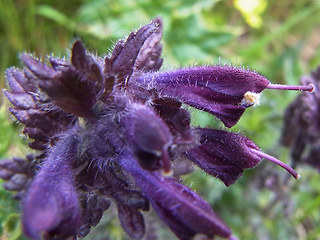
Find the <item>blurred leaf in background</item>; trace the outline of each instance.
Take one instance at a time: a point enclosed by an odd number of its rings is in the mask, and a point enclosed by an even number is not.
[[[22,52],[33,52],[36,56],[44,58],[48,55],[68,56],[68,49],[74,39],[80,38],[90,50],[105,56],[118,39],[126,37],[129,32],[148,22],[156,16],[162,16],[164,21],[163,53],[165,70],[191,65],[216,64],[234,64],[238,66],[249,67],[266,76],[274,83],[297,84],[301,76],[308,73],[320,63],[320,2],[311,0],[269,0],[233,0],[201,0],[197,1],[187,0],[154,1],[144,0],[72,0],[68,1],[32,0],[0,0],[0,89],[5,87],[5,69],[11,66],[21,66],[17,55]],[[301,181],[287,180],[286,172],[267,163],[262,163],[255,169],[250,171],[234,186],[227,188],[220,182],[197,170],[183,179],[206,198],[212,205],[215,210],[233,230],[238,239],[320,239],[320,201],[319,174],[313,169],[300,167],[298,171],[303,175]],[[288,152],[279,146],[278,141],[281,132],[283,112],[288,103],[299,93],[268,91],[263,93],[261,105],[247,110],[238,124],[230,130],[237,132],[240,131],[256,142],[264,151],[269,152],[286,162],[289,160]],[[7,109],[9,104],[1,96],[0,121],[0,156],[3,158],[15,155],[22,156],[26,151],[19,127],[9,116]],[[10,198],[11,194],[0,188],[0,239],[23,239],[19,223],[19,203]],[[112,210],[108,210],[109,214],[86,239],[125,239],[117,221],[112,214]],[[220,122],[206,113],[191,109],[194,125],[223,128]],[[154,224],[155,228],[161,228],[157,233],[161,239],[172,237],[162,225]],[[150,222],[154,221],[151,213]]]

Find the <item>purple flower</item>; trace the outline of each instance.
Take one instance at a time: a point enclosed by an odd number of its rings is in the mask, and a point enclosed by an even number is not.
[[[320,117],[319,113],[320,103],[320,96],[319,91],[316,91],[312,94],[302,93],[290,104],[285,113],[284,126],[282,133],[282,144],[286,146],[290,149],[293,165],[304,164],[310,165],[320,171],[320,161],[319,157],[320,149],[320,145],[319,141],[320,135]],[[311,76],[304,76],[299,80],[303,84],[313,84],[317,90],[320,88],[320,66],[316,70],[311,73]]]
[[[218,235],[225,238],[231,237],[231,231],[226,224],[219,219],[212,210],[208,203],[207,203],[189,188],[180,183],[175,179],[161,176],[158,172],[152,172],[141,169],[141,168],[133,155],[126,153],[121,159],[121,163],[124,169],[132,175],[143,192],[147,192],[147,196],[150,202],[162,220],[167,223],[167,224],[179,239],[192,239],[198,232],[211,237]]]
[[[269,85],[269,81],[264,77],[254,72],[239,68],[227,66],[210,66],[206,67],[197,67],[181,69],[171,72],[145,74],[136,80],[151,86],[157,89],[161,95],[177,99],[199,109],[204,110],[218,117],[228,127],[235,125],[247,107],[251,106],[254,103],[249,103],[244,99],[244,95],[248,92],[259,93]]]
[[[73,235],[81,225],[81,221],[82,215],[74,180],[72,165],[77,159],[77,151],[79,140],[74,131],[67,133],[66,137],[62,139],[48,155],[45,164],[37,175],[32,183],[24,200],[23,207],[23,214],[22,221],[26,235],[34,239],[42,239],[43,236],[50,238],[56,235],[66,238]]]
[[[220,119],[228,128],[236,124],[246,108],[258,103],[260,92],[267,88],[280,89],[293,89],[311,91],[313,86],[287,86],[273,85],[264,77],[251,71],[229,66],[192,67],[168,72],[158,72],[162,64],[161,52],[162,22],[160,18],[156,18],[149,24],[130,34],[126,41],[120,40],[110,55],[103,59],[87,52],[80,41],[74,42],[70,61],[53,58],[49,58],[50,66],[28,55],[20,55],[27,68],[21,69],[11,68],[6,71],[9,88],[5,93],[13,105],[9,111],[25,126],[23,132],[32,141],[28,145],[39,153],[33,157],[28,156],[26,161],[15,158],[0,163],[0,177],[8,181],[8,189],[17,191],[22,200],[24,234],[34,239],[49,239],[86,236],[92,227],[98,224],[104,211],[109,208],[111,201],[115,202],[120,222],[125,232],[133,239],[140,239],[144,236],[145,226],[143,211],[149,211],[149,203],[179,239],[191,239],[199,233],[209,237],[219,236],[223,238],[234,239],[230,230],[202,198],[175,178],[169,176],[172,172],[172,166],[187,158],[211,175],[220,179],[228,186],[234,183],[242,174],[244,170],[256,166],[264,157],[287,169],[296,179],[299,175],[291,168],[273,157],[262,152],[252,141],[241,135],[221,130],[194,128],[190,125],[190,116],[183,103],[207,111]],[[26,179],[26,184],[20,184],[22,179]]]

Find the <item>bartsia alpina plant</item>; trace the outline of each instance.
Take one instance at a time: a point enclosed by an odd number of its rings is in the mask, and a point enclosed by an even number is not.
[[[70,61],[50,57],[49,65],[24,53],[20,58],[26,66],[23,70],[12,67],[6,72],[9,89],[4,93],[12,104],[10,112],[25,126],[23,132],[31,140],[29,147],[39,152],[24,159],[16,158],[1,161],[0,176],[7,181],[4,187],[18,192],[16,196],[22,199],[22,221],[24,233],[32,239],[72,239],[84,237],[100,220],[104,211],[114,202],[117,208],[120,222],[125,232],[133,239],[141,239],[145,232],[143,211],[149,211],[149,204],[179,239],[191,239],[199,233],[213,239],[215,235],[234,240],[231,230],[213,211],[208,203],[181,182],[174,172],[175,166],[187,158],[209,174],[219,179],[227,186],[236,182],[246,169],[255,167],[263,157],[272,161],[289,171],[296,178],[300,177],[293,169],[273,157],[262,152],[256,144],[244,136],[228,131],[191,127],[189,114],[182,104],[186,104],[213,114],[228,127],[235,125],[245,110],[257,102],[263,89],[292,89],[312,91],[313,85],[296,87],[273,85],[265,77],[246,69],[230,66],[189,67],[167,72],[159,72],[162,62],[161,53],[162,21],[158,17],[149,24],[130,34],[127,39],[118,41],[112,53],[104,58],[87,53],[82,43],[76,40],[72,48]]]

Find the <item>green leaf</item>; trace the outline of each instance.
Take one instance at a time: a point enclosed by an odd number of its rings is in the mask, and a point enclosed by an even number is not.
[[[41,16],[45,17],[71,30],[74,30],[76,25],[76,23],[65,15],[53,7],[52,7],[48,5],[41,5],[36,8],[36,13]]]

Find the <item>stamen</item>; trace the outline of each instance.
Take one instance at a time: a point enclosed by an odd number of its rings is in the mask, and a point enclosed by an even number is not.
[[[246,108],[252,106],[259,105],[260,101],[260,95],[259,93],[249,92],[249,91],[245,93],[241,105],[242,106]]]
[[[312,93],[315,89],[314,85],[312,84],[310,84],[306,86],[299,86],[289,85],[273,84],[270,83],[267,87],[267,89],[271,89],[284,90],[291,90],[304,91],[308,91]]]
[[[289,166],[282,162],[276,158],[272,156],[258,150],[251,148],[250,150],[255,154],[262,158],[264,158],[275,163],[276,164],[288,171],[294,178],[299,179],[300,179],[300,174],[299,174]]]

